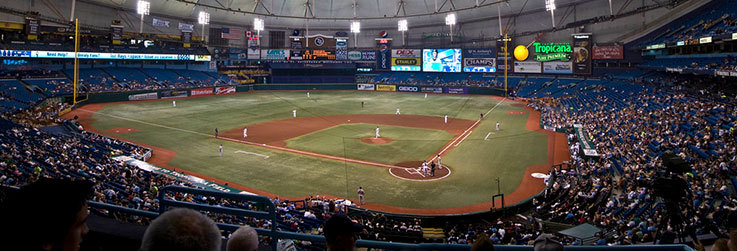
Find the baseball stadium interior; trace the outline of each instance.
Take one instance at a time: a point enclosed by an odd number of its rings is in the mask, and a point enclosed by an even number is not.
[[[0,212],[2,250],[595,250],[737,250],[737,0],[3,0],[0,6]]]

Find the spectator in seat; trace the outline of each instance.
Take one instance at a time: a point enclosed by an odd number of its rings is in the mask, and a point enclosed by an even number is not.
[[[186,251],[221,251],[221,235],[214,221],[210,218],[194,210],[181,208],[177,208],[166,212],[155,219],[146,230],[144,234],[140,250],[145,251],[171,250]]]
[[[343,214],[334,214],[324,223],[324,233],[326,240],[328,251],[353,251],[358,237],[358,234],[362,232],[363,226],[353,221],[347,216]]]
[[[226,250],[229,251],[257,251],[259,246],[258,235],[256,231],[252,228],[248,226],[242,226],[230,235],[227,245]]]
[[[475,241],[471,247],[471,251],[494,251],[496,250],[493,245],[493,244],[489,238],[485,233],[481,233]]]
[[[93,184],[88,181],[77,181],[42,179],[34,183],[22,187],[17,191],[10,193],[0,206],[0,215],[3,228],[0,238],[4,250],[49,250],[74,251],[79,250],[83,236],[87,234],[88,230],[86,223],[89,212],[86,200],[92,195]]]
[[[551,234],[542,234],[535,239],[534,244],[534,251],[561,251],[565,249],[559,240],[559,239]]]

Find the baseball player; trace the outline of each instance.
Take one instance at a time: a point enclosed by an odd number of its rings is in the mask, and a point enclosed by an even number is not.
[[[422,171],[426,177],[428,174],[428,166],[426,161],[423,161],[422,166]]]
[[[496,123],[496,131],[499,131],[500,129],[500,124],[498,120]]]
[[[218,136],[218,128],[215,128],[215,137],[217,140]]]
[[[246,138],[247,136],[247,128],[244,128],[243,131],[243,137]]]
[[[307,97],[310,98],[310,94],[311,93],[307,92]]]
[[[380,136],[379,132],[380,130],[378,126],[377,125],[375,132],[375,138],[379,138]]]
[[[296,114],[297,110],[293,110],[292,113],[293,113],[293,117],[296,118]]]
[[[440,171],[441,169],[442,171],[443,167],[441,163],[441,159],[440,155],[437,155],[437,164]]]
[[[223,147],[221,143],[219,146],[219,156],[222,157],[223,155]]]
[[[484,117],[484,114],[482,113],[480,113],[480,119],[481,121]]]
[[[364,196],[365,192],[362,188],[362,187],[359,186],[358,192],[357,190],[359,200],[359,204],[362,205],[364,204]]]
[[[427,98],[427,93],[425,93],[424,96],[424,98]]]
[[[173,107],[176,107],[176,102],[174,99],[172,102]]]
[[[363,110],[364,106],[364,101],[361,101],[361,107]]]
[[[445,115],[444,118],[444,123],[448,124],[447,123],[448,119],[448,115]]]
[[[430,167],[431,167],[430,172],[430,176],[434,177],[435,176],[436,164],[433,162],[431,162]]]
[[[401,113],[400,114],[400,110],[401,109],[397,108],[395,114],[400,115]]]

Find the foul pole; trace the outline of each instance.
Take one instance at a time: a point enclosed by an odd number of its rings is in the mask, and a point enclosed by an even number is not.
[[[508,50],[507,43],[508,39],[507,34],[505,31],[504,38],[504,50],[505,54],[504,61],[504,81],[505,97],[509,96],[508,95],[507,84],[507,75],[508,67],[507,60],[510,55]]]
[[[74,73],[73,94],[73,104],[77,104],[77,93],[78,93],[77,89],[79,77],[78,61],[79,39],[79,23],[78,19],[75,19],[75,37],[74,58],[74,70],[73,68]]]

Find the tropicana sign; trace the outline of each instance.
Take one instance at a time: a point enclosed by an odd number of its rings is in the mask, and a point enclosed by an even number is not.
[[[542,43],[536,42],[532,44],[535,48],[535,60],[540,62],[551,61],[557,60],[566,61],[570,60],[572,49],[571,45],[568,43]]]

